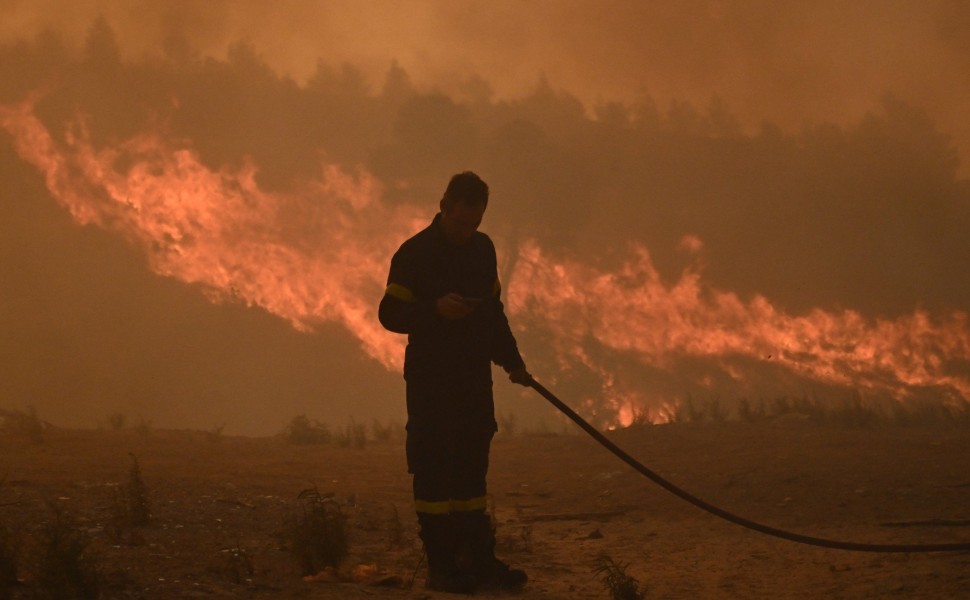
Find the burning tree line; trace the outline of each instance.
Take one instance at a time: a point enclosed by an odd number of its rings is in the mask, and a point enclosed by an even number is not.
[[[950,267],[970,259],[968,190],[956,177],[957,154],[922,112],[888,97],[879,111],[851,128],[825,124],[788,134],[770,126],[746,132],[719,101],[702,110],[680,102],[663,110],[646,97],[633,107],[607,102],[591,110],[544,80],[519,100],[494,100],[486,83],[471,76],[463,98],[414,88],[403,69],[393,64],[376,92],[355,67],[321,65],[306,83],[274,73],[251,45],[235,44],[222,61],[173,43],[164,56],[124,62],[108,22],[94,23],[84,49],[75,54],[51,34],[0,49],[0,64],[8,74],[0,88],[0,121],[22,159],[42,172],[48,192],[77,222],[109,230],[143,252],[152,271],[200,287],[211,299],[258,306],[309,333],[333,322],[351,332],[363,352],[391,370],[400,367],[402,341],[379,330],[374,313],[389,255],[398,243],[423,223],[444,174],[473,163],[496,190],[487,228],[500,242],[507,305],[535,370],[572,391],[588,413],[604,423],[671,420],[688,397],[860,393],[867,399],[905,401],[932,397],[951,407],[970,398],[970,337],[964,303],[970,282]]]

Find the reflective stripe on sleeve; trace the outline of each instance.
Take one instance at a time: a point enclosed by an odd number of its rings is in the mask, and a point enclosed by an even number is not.
[[[385,295],[388,295],[409,303],[417,302],[413,293],[407,288],[399,284],[393,283],[389,283],[385,291]]]

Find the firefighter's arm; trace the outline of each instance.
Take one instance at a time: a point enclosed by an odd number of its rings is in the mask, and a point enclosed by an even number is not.
[[[407,256],[399,252],[392,258],[391,267],[385,292],[380,303],[378,317],[383,327],[395,333],[410,334],[432,326],[438,318],[436,300],[417,297],[414,291],[415,278],[412,274],[413,266]]]
[[[510,379],[515,374],[514,382],[525,384],[530,377],[517,347],[517,343],[511,331],[501,298],[502,286],[498,277],[496,256],[494,248],[489,241],[490,264],[493,281],[491,302],[493,303],[495,318],[494,325],[495,329],[490,350],[491,360],[510,374]]]
[[[519,352],[516,341],[507,321],[501,301],[496,298],[496,324],[497,330],[494,335],[491,356],[492,361],[501,367],[510,374],[517,371],[525,369],[525,364]]]
[[[496,329],[493,339],[493,345],[491,349],[491,360],[503,368],[509,374],[512,381],[526,386],[531,377],[526,369],[525,364],[518,350],[516,340],[512,332],[500,298],[501,287],[496,277],[493,302],[495,307],[495,325]]]
[[[384,328],[395,333],[409,334],[421,329],[423,324],[431,321],[435,315],[435,308],[433,303],[402,299],[395,289],[387,290],[380,303],[378,315],[380,321]]]

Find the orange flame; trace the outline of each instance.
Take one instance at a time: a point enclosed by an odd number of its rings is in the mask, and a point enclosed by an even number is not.
[[[352,175],[335,166],[325,166],[320,180],[307,183],[298,193],[288,194],[261,191],[255,180],[256,168],[250,163],[237,171],[208,169],[190,149],[173,149],[158,135],[139,135],[113,148],[93,149],[83,123],[70,129],[63,144],[56,142],[27,102],[17,107],[0,107],[0,124],[14,135],[20,156],[43,171],[49,191],[82,224],[93,224],[119,233],[144,250],[155,273],[202,285],[212,300],[234,299],[262,308],[291,322],[298,330],[309,331],[323,322],[338,322],[358,337],[365,352],[391,369],[401,366],[403,340],[384,331],[376,320],[376,305],[382,295],[387,263],[398,243],[420,227],[420,220],[405,207],[392,209],[379,202],[380,186],[376,180],[362,171]]]
[[[911,388],[930,387],[970,400],[970,380],[947,371],[949,363],[970,360],[970,332],[966,313],[955,312],[936,322],[923,310],[895,320],[869,321],[850,309],[836,314],[816,309],[803,316],[790,316],[779,311],[760,295],[745,303],[735,294],[705,288],[696,269],[687,269],[673,285],[664,285],[645,248],[634,246],[633,255],[616,273],[604,273],[574,261],[550,259],[536,244],[523,244],[508,299],[511,312],[541,311],[544,324],[553,331],[561,362],[577,361],[591,366],[587,355],[588,339],[594,339],[605,348],[633,354],[641,363],[667,370],[684,357],[725,358],[722,367],[737,381],[746,375],[730,366],[728,359],[740,357],[776,361],[792,372],[822,383],[861,388],[903,399]],[[613,402],[623,423],[633,418],[629,407],[648,405],[642,400],[621,397]],[[613,386],[612,378],[603,375],[607,386]],[[663,420],[663,413],[650,418]]]
[[[339,323],[359,339],[363,351],[390,369],[401,368],[403,339],[381,329],[375,316],[389,259],[399,243],[426,223],[428,211],[414,207],[390,207],[382,202],[380,182],[361,169],[352,174],[334,165],[324,166],[320,177],[287,194],[263,191],[255,180],[256,168],[250,163],[237,170],[208,168],[195,153],[156,134],[142,134],[110,148],[94,149],[83,122],[70,128],[62,143],[55,140],[27,103],[0,108],[0,124],[13,135],[20,156],[43,171],[49,191],[82,224],[93,224],[121,234],[144,251],[154,272],[201,286],[213,301],[235,299],[276,314],[304,332],[328,322]],[[552,256],[530,240],[519,246],[506,302],[514,323],[534,322],[552,334],[554,356],[563,371],[577,364],[596,375],[618,420],[625,425],[638,415],[653,421],[667,420],[675,399],[649,399],[619,383],[608,361],[590,354],[590,341],[655,369],[670,370],[687,357],[713,360],[736,382],[749,376],[736,359],[771,363],[801,377],[828,384],[861,388],[903,399],[915,388],[933,388],[950,400],[970,400],[970,381],[965,373],[955,373],[953,365],[970,363],[970,330],[965,313],[955,312],[936,320],[922,310],[895,320],[870,320],[853,311],[831,312],[816,310],[801,316],[786,315],[761,296],[744,301],[738,295],[704,286],[698,267],[689,268],[672,284],[663,283],[645,247],[633,246],[632,255],[617,272],[605,272],[569,259]],[[694,256],[704,251],[702,240],[687,235],[680,246]]]

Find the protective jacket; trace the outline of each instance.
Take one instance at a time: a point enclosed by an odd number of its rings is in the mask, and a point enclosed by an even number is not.
[[[456,245],[449,242],[440,226],[438,213],[430,225],[402,244],[392,259],[386,290],[379,307],[379,320],[387,330],[408,335],[404,371],[407,383],[408,429],[425,428],[460,430],[483,427],[495,428],[491,371],[492,361],[510,372],[524,365],[509,325],[501,300],[494,245],[486,234],[477,231],[466,244]],[[464,318],[449,320],[438,315],[435,300],[450,293],[457,293],[467,298],[480,299],[473,312]]]

